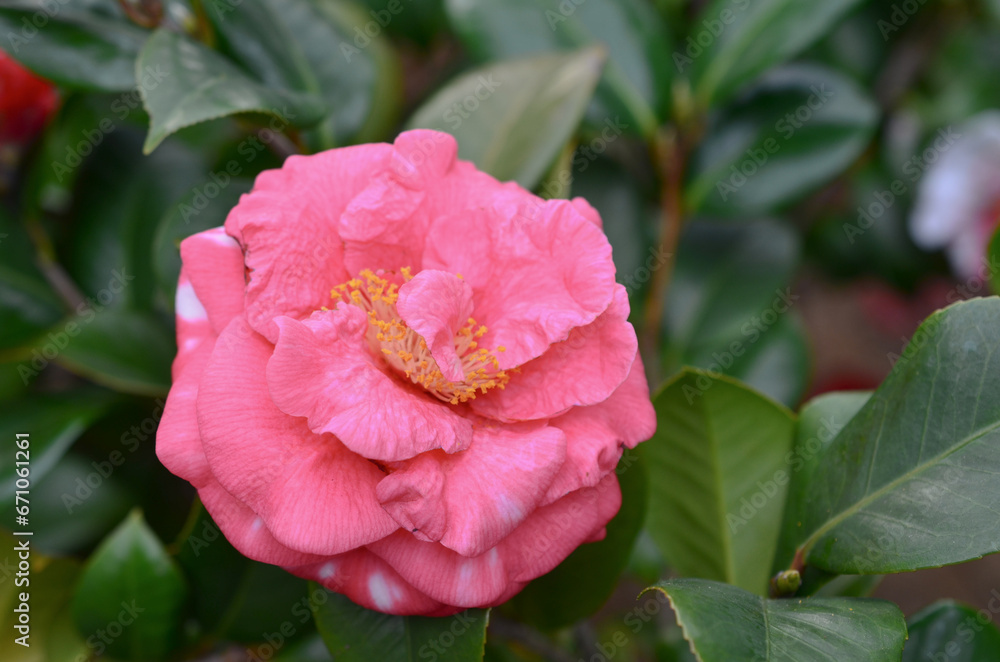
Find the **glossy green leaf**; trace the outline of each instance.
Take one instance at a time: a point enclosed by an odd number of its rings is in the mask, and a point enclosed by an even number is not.
[[[250,179],[230,177],[226,175],[222,185],[209,181],[193,189],[170,208],[160,221],[153,242],[153,264],[158,288],[165,295],[168,305],[172,306],[181,266],[179,247],[182,240],[196,233],[223,225],[229,212],[237,203],[241,195],[250,191],[254,182]]]
[[[669,33],[653,10],[641,0],[590,0],[574,3],[557,0],[510,0],[503,2],[488,0],[447,0],[446,5],[452,23],[468,48],[482,61],[498,60],[536,53],[573,49],[600,43],[609,50],[609,62],[588,115],[588,122],[600,131],[606,120],[619,120],[625,124],[627,132],[651,137],[658,125],[657,115],[666,117],[671,95],[671,69],[669,61]]]
[[[235,65],[217,53],[179,34],[160,28],[146,42],[136,63],[137,77],[150,70],[149,83],[140,86],[144,104],[151,118],[150,128],[143,149],[145,153],[150,153],[168,136],[182,128],[201,122],[238,113],[259,113],[273,117],[275,126],[307,126],[322,120],[327,111],[322,99],[316,96],[272,88],[254,81]]]
[[[186,587],[180,571],[138,512],[134,512],[106,538],[87,562],[73,599],[73,615],[79,632],[86,637],[102,632],[106,633],[119,632],[107,645],[107,653],[114,658],[143,662],[164,659],[177,644],[182,606],[186,597]]]
[[[397,616],[380,613],[358,606],[342,595],[311,585],[312,606],[317,627],[332,656],[339,662],[370,662],[374,660],[409,662],[431,659],[446,659],[450,662],[480,662],[483,657],[489,610],[476,609],[464,611],[450,617],[434,618],[415,616]]]
[[[731,662],[736,660],[756,662],[898,662],[906,637],[906,626],[900,609],[888,601],[860,598],[821,598],[769,600],[732,586],[712,581],[689,579],[677,579],[659,583],[647,590],[661,591],[668,597],[691,648],[700,662]]]
[[[796,64],[777,69],[765,76],[736,104],[730,107],[713,122],[693,158],[692,173],[686,192],[687,205],[704,213],[737,216],[769,212],[796,199],[833,178],[853,162],[867,146],[876,128],[879,112],[873,100],[852,81],[840,73],[816,65]]]
[[[99,313],[89,309],[79,320],[77,333],[69,339],[54,361],[68,369],[97,383],[122,392],[143,395],[162,395],[169,391],[171,363],[176,352],[176,345],[169,325],[157,315],[125,310],[109,309]]]
[[[0,211],[0,328],[3,332],[0,336],[0,351],[22,347],[45,331],[50,326],[59,320],[63,313],[62,303],[43,273],[37,261],[35,248],[23,226],[13,221],[4,213]]]
[[[243,65],[269,87],[310,94],[324,99],[330,112],[317,129],[322,148],[330,148],[356,135],[361,141],[381,136],[393,121],[398,103],[399,76],[393,52],[379,33],[375,37],[362,33],[363,40],[352,29],[373,19],[344,2],[328,0],[316,3],[305,0],[244,0],[235,10],[219,2],[209,6],[208,13],[225,39],[227,47]]]
[[[803,523],[800,512],[801,505],[809,499],[810,483],[804,478],[820,470],[826,448],[872,396],[869,391],[851,391],[827,393],[812,399],[800,408],[795,434],[795,439],[790,466],[792,477],[790,484],[778,550],[772,572],[776,573],[788,567],[792,561],[798,541],[801,540]]]
[[[705,108],[719,105],[773,66],[791,59],[808,47],[858,4],[860,0],[831,0],[818,5],[791,0],[717,0],[705,8],[693,24],[692,33],[674,52],[673,59],[677,68],[693,79],[696,96]]]
[[[41,76],[68,87],[109,91],[129,90],[136,86],[135,61],[148,33],[126,19],[116,2],[101,0],[90,2],[63,2],[45,3],[29,0],[1,0],[0,5],[0,34],[4,35],[4,51]]]
[[[829,445],[818,454],[809,469],[793,474],[792,499],[786,522],[797,527],[798,557],[826,571],[851,574],[874,574],[912,570],[960,562],[1000,550],[1000,535],[991,523],[1000,507],[1000,493],[995,489],[1000,453],[1000,319],[1000,297],[960,302],[929,317],[919,328],[886,380]]]
[[[622,505],[617,515],[608,523],[606,537],[600,541],[583,545],[576,550],[551,572],[532,581],[527,588],[513,599],[512,604],[520,619],[543,629],[556,629],[570,625],[596,612],[610,597],[627,562],[645,518],[648,495],[648,479],[646,469],[639,455],[631,451],[622,457],[616,470],[622,493]]]
[[[307,592],[307,582],[275,566],[250,560],[234,549],[199,501],[195,503],[187,525],[175,545],[177,561],[185,573],[192,590],[194,612],[201,630],[222,638],[253,644],[260,641],[263,633],[280,633],[284,622],[288,622],[281,636],[287,640],[293,640],[309,632],[315,632]]]
[[[52,469],[72,444],[89,425],[106,411],[110,399],[99,394],[73,395],[35,395],[0,404],[0,438],[13,440],[17,434],[28,434],[28,447],[23,456],[15,457],[15,447],[11,440],[11,452],[0,455],[0,499],[5,503],[14,499],[16,481],[20,478],[25,478],[30,486],[37,483]],[[18,470],[28,469],[26,477]],[[18,466],[18,461],[27,463]]]
[[[62,262],[86,299],[75,308],[73,318],[64,322],[80,322],[107,309],[126,307],[139,310],[151,310],[156,302],[156,293],[152,254],[156,223],[177,198],[195,187],[203,189],[211,182],[203,156],[173,140],[149,156],[142,156],[140,132],[124,128],[104,136],[100,145],[81,173],[74,208],[74,218],[62,255]]]
[[[806,386],[809,357],[800,325],[795,317],[799,296],[789,286],[799,259],[799,239],[787,225],[765,220],[734,224],[696,220],[686,227],[677,252],[677,260],[664,315],[667,343],[664,368],[668,374],[688,365],[732,376],[788,406],[796,405]]]
[[[688,368],[666,385],[654,398],[659,428],[654,438],[638,447],[656,480],[651,483],[647,528],[670,564],[681,575],[724,581],[762,595],[768,587],[772,557],[775,552],[789,476],[788,458],[793,437],[794,415],[787,409],[735,381]]]
[[[461,75],[430,98],[408,122],[408,127],[434,129],[450,133],[457,138],[459,158],[473,161],[478,168],[503,181],[514,180],[530,190],[538,183],[575,131],[599,78],[604,59],[603,50],[592,48],[569,54],[543,55],[492,64]]]
[[[994,235],[989,245],[987,261],[990,266],[988,270],[992,289],[994,293],[1000,294],[1000,229]]]
[[[949,601],[941,601],[926,608],[910,618],[908,623],[909,637],[904,650],[902,662],[936,662],[943,659],[949,662],[994,662],[1000,658],[1000,629],[991,621],[983,623],[978,614],[987,612]],[[993,588],[991,603],[1000,603],[1000,592]]]

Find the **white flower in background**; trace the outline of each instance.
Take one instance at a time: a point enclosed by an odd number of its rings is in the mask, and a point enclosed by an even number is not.
[[[971,119],[958,129],[961,138],[926,172],[920,184],[911,222],[911,234],[916,244],[926,250],[945,249],[955,271],[961,277],[977,275],[991,236],[1000,222],[1000,111],[986,111]]]

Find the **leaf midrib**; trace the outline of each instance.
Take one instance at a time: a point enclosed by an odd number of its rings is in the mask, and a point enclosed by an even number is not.
[[[874,492],[870,492],[850,506],[828,520],[808,537],[798,548],[807,556],[816,542],[830,531],[847,519],[888,493],[959,451],[990,433],[1000,428],[1000,420],[978,430],[964,438],[959,442],[926,462],[917,465],[881,487]]]

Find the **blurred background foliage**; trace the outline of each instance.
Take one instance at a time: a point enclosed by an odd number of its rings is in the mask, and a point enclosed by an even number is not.
[[[688,364],[738,378],[790,409],[831,388],[875,388],[923,317],[949,302],[986,293],[941,253],[918,249],[908,228],[923,176],[944,151],[935,141],[1000,104],[1000,4],[995,0],[826,0],[387,0],[1,0],[3,62],[0,168],[0,440],[31,430],[34,574],[35,635],[30,659],[3,638],[2,659],[65,660],[105,655],[117,659],[260,659],[301,660],[330,660],[311,619],[298,620],[309,590],[304,581],[242,557],[226,543],[185,484],[157,463],[153,445],[175,351],[172,312],[180,239],[220,223],[257,174],[292,154],[391,139],[403,128],[426,127],[454,133],[463,158],[548,197],[583,196],[601,212],[654,388]],[[628,636],[612,655],[621,660],[687,660],[691,657],[666,607],[633,599],[640,588],[670,573],[660,547],[645,530],[650,478],[641,467],[621,475],[626,503],[604,542],[586,547],[492,616],[486,658],[498,661],[590,658],[624,629]],[[962,576],[944,568],[917,589],[889,588],[909,614],[943,593],[978,604],[1000,580],[996,565],[979,565]],[[157,596],[158,616],[142,619],[109,644],[89,635],[137,591]],[[13,453],[0,456],[1,521],[13,522]],[[14,59],[54,86],[17,79]],[[0,603],[13,603],[13,586],[2,583]]]

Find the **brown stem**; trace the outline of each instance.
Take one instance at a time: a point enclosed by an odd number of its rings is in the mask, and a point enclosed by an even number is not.
[[[682,138],[674,127],[665,127],[657,137],[654,150],[658,175],[661,185],[660,251],[665,257],[663,264],[653,272],[645,309],[642,345],[647,374],[652,385],[659,382],[662,368],[659,350],[665,301],[674,269],[676,251],[683,223],[683,183],[686,155]]]

